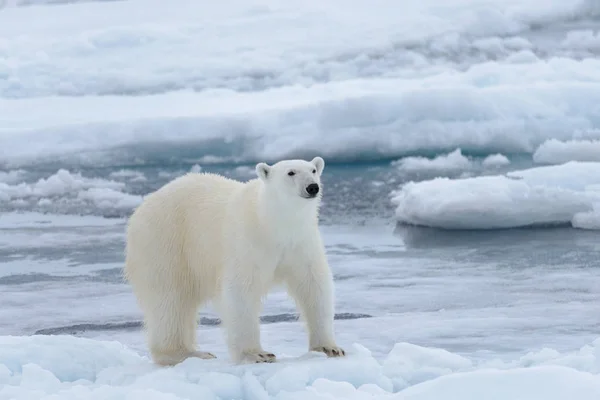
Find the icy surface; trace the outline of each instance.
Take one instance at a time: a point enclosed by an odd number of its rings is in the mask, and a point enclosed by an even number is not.
[[[397,166],[400,170],[409,172],[420,171],[441,173],[466,170],[470,168],[472,164],[470,160],[462,154],[461,149],[457,149],[454,151],[444,155],[440,155],[432,159],[421,157],[406,157],[391,164]]]
[[[559,164],[571,161],[593,161],[600,162],[600,140],[578,140],[560,141],[555,139],[551,139],[544,142],[533,154],[533,159],[536,163],[553,164]]]
[[[439,178],[421,182],[409,182],[393,195],[393,203],[397,206],[396,213],[398,221],[418,225],[451,229],[489,229],[519,227],[535,225],[570,223],[575,219],[575,225],[592,229],[594,225],[594,207],[600,204],[600,163],[586,162],[571,162],[566,164],[556,166],[540,167],[510,172],[504,175],[488,176],[460,179]]]
[[[41,178],[31,183],[21,182],[16,183],[19,174],[14,171],[5,172],[4,180],[11,183],[0,182],[0,201],[18,208],[30,208],[37,205],[40,209],[50,209],[57,206],[67,210],[93,208],[111,211],[117,213],[121,211],[130,211],[140,204],[142,200],[142,196],[122,192],[126,186],[126,182],[97,178],[84,177],[81,173],[74,173],[61,168],[57,172],[45,178]],[[118,171],[110,175],[116,179],[138,181],[142,175],[129,175],[123,171]]]
[[[596,203],[593,210],[588,212],[581,212],[577,214],[573,217],[572,223],[573,227],[577,228],[595,230],[600,230],[600,203]],[[596,191],[600,192],[600,187],[598,187]]]
[[[596,22],[600,12],[597,0],[477,0],[375,1],[303,1],[275,2],[228,0],[208,5],[189,1],[130,0],[126,1],[71,2],[61,5],[5,7],[0,15],[0,163],[24,164],[60,159],[94,164],[114,161],[143,162],[133,153],[141,148],[155,155],[188,153],[202,162],[265,161],[319,152],[329,160],[371,160],[383,157],[393,159],[424,152],[472,151],[482,153],[531,153],[547,139],[569,140],[579,136],[599,139],[597,106],[600,102],[600,50]]]
[[[500,232],[474,236],[420,231],[414,228],[393,235],[391,227],[350,225],[346,226],[323,226],[322,231],[336,283],[336,313],[354,314],[356,318],[335,320],[339,341],[345,345],[356,342],[366,345],[378,358],[387,354],[398,341],[442,348],[473,357],[489,354],[504,358],[549,345],[561,351],[582,345],[597,337],[597,312],[599,276],[593,267],[600,248],[596,236],[587,230],[540,231],[532,235],[525,232]],[[124,220],[93,217],[55,216],[36,213],[13,213],[0,215],[0,290],[7,300],[0,309],[0,330],[1,334],[24,335],[45,331],[118,341],[145,355],[147,348],[139,323],[142,317],[129,286],[121,278],[124,238]],[[299,354],[305,351],[306,336],[300,322],[265,323],[261,328],[266,344],[272,351]],[[294,304],[284,291],[276,290],[265,299],[263,316],[271,318],[297,312]],[[227,357],[221,329],[203,322],[198,329],[198,343],[221,357]],[[200,311],[201,319],[218,317],[210,306]]]
[[[510,164],[510,161],[505,155],[497,153],[499,154],[492,154],[488,156],[484,159],[482,163],[484,167],[491,168],[493,168],[505,166]]]
[[[563,354],[550,349],[528,354],[512,362],[492,361],[479,363],[441,349],[422,347],[399,342],[386,357],[380,360],[374,358],[368,349],[355,343],[345,359],[329,359],[313,352],[299,356],[282,356],[276,364],[234,366],[221,359],[208,360],[190,359],[172,368],[160,368],[119,343],[68,337],[18,337],[0,336],[0,398],[17,400],[54,398],[67,399],[120,399],[124,398],[167,399],[172,400],[193,398],[214,399],[375,399],[410,399],[433,400],[443,399],[544,400],[596,400],[600,394],[600,344],[599,340],[576,351]]]
[[[512,0],[240,1],[200,2],[188,0],[0,0],[0,400],[117,399],[362,399],[385,398],[429,400],[598,400],[598,313],[600,278],[598,273],[600,189],[597,144],[600,139],[600,3],[596,0]],[[229,365],[222,331],[211,305],[199,312],[198,344],[220,357],[213,361],[190,360],[174,368],[160,369],[149,363],[140,312],[130,288],[122,279],[125,218],[146,194],[187,171],[209,171],[244,180],[254,177],[254,162],[319,155],[327,159],[321,227],[336,285],[336,338],[351,354],[343,361],[305,354],[307,338],[292,301],[281,289],[268,295],[261,317],[263,344],[282,360],[274,365],[234,367]],[[448,231],[395,223],[396,212],[404,222],[425,226],[487,228],[560,223],[556,228]],[[578,162],[528,170],[533,163],[560,164]],[[405,184],[390,203],[389,192]]]
[[[525,0],[517,1],[453,0],[442,3],[438,0],[410,1],[399,4],[390,0],[379,0],[375,3],[335,0],[325,4],[315,1],[272,2],[228,0],[203,7],[192,1],[180,0],[167,5],[157,0],[129,0],[124,2],[78,4],[67,7],[10,8],[3,10],[0,28],[4,52],[11,57],[1,65],[12,78],[4,80],[0,90],[3,97],[26,98],[37,96],[66,95],[163,93],[170,90],[220,88],[248,91],[265,88],[346,80],[354,78],[378,76],[408,76],[420,68],[427,74],[439,71],[439,65],[445,63],[458,67],[489,61],[494,64],[526,51],[533,57],[565,56],[574,58],[591,57],[597,52],[598,39],[589,23],[600,13],[596,1]],[[33,26],[23,27],[23,20],[45,17]]]

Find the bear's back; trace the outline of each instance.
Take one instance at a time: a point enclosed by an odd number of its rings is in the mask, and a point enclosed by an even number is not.
[[[173,180],[146,197],[144,202],[166,202],[177,203],[179,207],[191,202],[190,206],[196,206],[206,202],[212,203],[226,201],[234,193],[242,188],[244,183],[220,175],[209,173],[189,173]]]

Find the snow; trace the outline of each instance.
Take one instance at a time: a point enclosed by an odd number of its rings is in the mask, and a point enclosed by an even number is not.
[[[596,203],[592,211],[584,212],[577,213],[573,218],[572,223],[573,227],[583,229],[596,230],[600,230],[600,204]],[[598,187],[596,191],[600,192],[600,187]]]
[[[600,162],[600,140],[572,140],[562,141],[555,139],[549,139],[540,145],[533,154],[533,158],[534,162],[544,164],[559,164],[571,161],[595,161]]]
[[[510,164],[510,161],[505,155],[497,153],[498,154],[492,154],[488,156],[482,161],[482,165],[487,168],[496,168],[508,165]]]
[[[122,223],[122,221],[115,219],[110,219],[92,216],[68,215],[60,215],[46,214],[35,212],[12,212],[8,213],[2,213],[0,220],[0,229],[16,229],[41,228],[50,226],[53,228],[74,228],[84,226],[110,226]],[[42,244],[41,240],[38,244]]]
[[[218,2],[139,0],[0,0],[0,333],[0,399],[40,399],[336,399],[561,400],[597,398],[600,367],[597,314],[599,276],[593,267],[599,247],[593,231],[600,229],[599,113],[600,95],[600,3],[596,0],[357,0],[305,1],[225,0]],[[323,217],[342,219],[348,226],[323,225],[323,236],[336,282],[336,309],[356,318],[336,320],[336,336],[350,356],[336,361],[306,352],[306,335],[299,321],[260,324],[265,343],[280,359],[273,365],[232,366],[228,362],[225,342],[219,326],[201,324],[197,341],[219,357],[216,361],[189,360],[173,368],[157,368],[147,359],[147,345],[138,325],[142,317],[130,287],[121,278],[126,215],[142,200],[141,196],[182,173],[222,168],[242,180],[253,175],[254,162],[290,157],[310,158],[318,152],[332,167],[337,162],[397,160],[394,165],[340,166],[329,177]],[[370,214],[388,216],[386,193],[408,178],[481,174],[490,176],[409,182],[393,194],[398,222],[435,227],[491,229],[558,223],[579,229],[497,230],[490,234],[423,229],[404,224],[371,226]],[[274,319],[297,311],[288,295],[276,291],[265,302],[264,315]],[[74,336],[31,335],[54,330]],[[209,306],[200,317],[215,317]],[[554,165],[526,169],[535,162]]]
[[[411,224],[450,229],[492,229],[566,223],[593,229],[597,215],[593,210],[600,202],[600,163],[586,162],[570,162],[562,165],[540,167],[509,172],[503,175],[487,176],[462,179],[439,178],[420,182],[409,182],[398,191],[392,193],[392,201],[396,206],[396,217],[399,222]]]
[[[491,60],[517,50],[537,48],[527,37],[531,30],[555,22],[591,18],[598,14],[591,1],[565,3],[557,0],[547,2],[541,8],[539,0],[515,1],[454,0],[444,3],[438,1],[406,2],[401,5],[389,0],[379,0],[375,3],[334,1],[324,4],[314,1],[281,3],[231,0],[200,7],[192,1],[178,0],[176,6],[167,6],[156,0],[130,0],[122,2],[70,5],[68,17],[64,7],[11,9],[3,10],[0,36],[5,38],[4,49],[12,58],[3,67],[12,75],[0,88],[5,97],[21,98],[59,94],[70,95],[152,93],[189,88],[198,90],[223,87],[241,90],[346,79],[364,76],[405,74],[407,69],[393,70],[395,66],[425,67],[434,68],[436,59],[457,63],[455,55],[477,50],[475,60]],[[565,44],[547,50],[560,54],[580,53]],[[48,17],[28,29],[21,25],[22,20],[40,16]],[[58,16],[68,18],[61,23],[55,21]],[[27,79],[36,72],[37,81]],[[281,33],[272,36],[274,29]]]
[[[441,378],[409,389],[396,398],[400,399],[413,400],[418,399],[422,400],[437,399],[475,400],[483,398],[494,400],[512,399],[517,400],[529,400],[542,399],[546,400],[578,398],[583,399],[592,399],[600,395],[600,382],[595,375],[578,372],[567,368],[559,367],[541,367],[514,371],[499,371],[493,370],[479,371],[467,374],[458,374]],[[468,390],[464,388],[468,385]]]
[[[139,171],[122,169],[121,170],[112,172],[108,175],[112,178],[129,180],[133,182],[142,182],[147,181],[146,177],[143,173]]]
[[[11,170],[6,172],[4,171],[0,171],[0,183],[13,183],[17,182],[22,179],[23,175],[25,171],[21,170]]]
[[[457,149],[451,153],[440,155],[432,159],[424,157],[406,157],[391,163],[396,166],[401,170],[409,172],[420,171],[443,172],[460,171],[469,169],[472,165],[472,162],[462,154],[461,149]]]
[[[329,160],[396,159],[410,154],[448,152],[458,149],[482,153],[531,153],[547,139],[571,140],[581,131],[598,140],[596,105],[600,102],[600,64],[594,20],[600,13],[596,0],[571,1],[429,0],[398,3],[392,0],[362,1],[308,1],[274,2],[229,0],[207,5],[185,0],[167,4],[157,0],[130,0],[3,8],[0,19],[0,162],[22,165],[59,157],[93,164],[116,158],[137,159],[128,152],[147,148],[196,150],[196,156],[222,163],[267,161],[318,152]]]
[[[329,159],[390,157],[410,152],[461,149],[474,151],[533,152],[538,144],[549,138],[571,139],[575,130],[589,130],[593,125],[594,104],[600,102],[600,86],[593,82],[574,82],[582,78],[564,76],[600,70],[600,61],[578,62],[571,60],[551,60],[518,67],[498,64],[475,66],[460,75],[445,73],[420,79],[378,78],[318,84],[305,88],[296,86],[271,89],[255,93],[241,93],[224,90],[217,92],[209,90],[198,93],[180,92],[140,97],[90,96],[84,98],[58,97],[26,100],[0,100],[0,109],[10,115],[0,134],[0,157],[13,162],[27,162],[44,153],[44,158],[67,154],[74,158],[115,157],[120,153],[101,153],[108,148],[164,142],[172,146],[191,142],[208,155],[217,156],[224,151],[222,143],[246,143],[239,154],[225,153],[221,162],[271,160],[318,150]],[[535,82],[543,78],[543,69],[557,69],[546,81]],[[514,79],[505,75],[519,72],[514,69],[525,69]],[[568,114],[561,106],[566,100],[570,104]],[[370,135],[363,134],[361,127],[369,127]],[[549,85],[548,81],[561,80],[565,83]],[[404,131],[401,141],[393,134]],[[536,79],[527,75],[536,72]]]
[[[92,201],[97,207],[105,209],[132,210],[140,204],[142,200],[141,196],[127,194],[108,188],[90,188],[86,190],[78,193],[78,199]]]
[[[535,379],[522,369],[531,367],[540,380],[551,376],[568,390],[577,384],[590,391],[581,372],[572,377],[565,370],[558,376],[543,372],[551,365],[597,374],[599,370],[597,332],[598,274],[589,265],[597,239],[562,235],[551,241],[540,233],[502,241],[502,258],[485,256],[499,251],[498,246],[467,242],[468,251],[453,247],[444,251],[432,244],[434,234],[428,233],[425,251],[411,248],[384,226],[323,226],[323,237],[336,279],[336,306],[339,311],[371,314],[372,318],[336,321],[337,340],[352,354],[346,361],[329,360],[314,354],[306,355],[306,334],[300,322],[261,324],[265,347],[277,354],[281,362],[272,365],[236,367],[229,365],[223,331],[217,326],[198,326],[198,344],[219,356],[213,364],[194,359],[168,370],[152,366],[147,358],[147,346],[143,333],[138,329],[110,329],[103,324],[141,321],[141,315],[131,291],[120,277],[125,219],[47,215],[36,213],[3,213],[0,217],[0,257],[4,257],[0,271],[1,290],[8,299],[0,309],[0,335],[22,335],[12,337],[0,336],[0,399],[43,399],[55,395],[57,399],[168,398],[311,398],[331,394],[333,398],[390,397],[406,395],[421,385],[451,376],[461,380],[465,396],[478,394],[481,371],[496,370],[499,386],[521,385],[526,400],[544,400],[542,386],[521,382]],[[265,316],[295,312],[294,303],[282,292],[273,292],[265,299]],[[79,336],[29,336],[39,329],[64,327],[63,333]],[[96,324],[100,328],[84,330],[76,324]],[[438,400],[440,389],[432,388],[429,397]],[[535,245],[543,240],[545,259]],[[471,259],[460,259],[467,254],[476,256]]]
[[[417,175],[424,177],[429,175],[433,177],[458,175],[463,176],[470,173],[474,173],[483,168],[483,170],[497,169],[508,166],[511,162],[505,155],[498,153],[487,156],[482,160],[463,155],[462,150],[458,148],[451,152],[442,154],[431,158],[420,156],[411,156],[392,161],[391,165],[397,168],[399,172],[409,175]]]
[[[399,342],[383,360],[376,359],[367,348],[356,343],[348,351],[348,356],[343,359],[329,359],[317,353],[307,353],[297,356],[283,355],[276,364],[233,365],[226,359],[201,360],[189,359],[171,368],[162,368],[154,365],[146,358],[117,342],[93,340],[66,336],[38,336],[22,337],[0,336],[0,397],[13,400],[57,398],[64,399],[168,399],[172,400],[192,398],[215,399],[235,398],[240,399],[357,399],[436,400],[442,398],[452,400],[478,400],[482,398],[494,400],[565,400],[573,398],[580,400],[596,400],[600,394],[600,340],[569,353],[561,354],[551,349],[529,354],[511,362],[496,360],[477,362],[441,349],[423,347]]]
[[[74,173],[64,169],[59,169],[56,173],[31,183],[22,182],[11,184],[0,182],[0,201],[13,204],[36,203],[40,206],[52,207],[55,202],[61,205],[80,206],[91,203],[96,207],[107,210],[131,210],[141,203],[142,197],[138,195],[134,195],[123,192],[126,186],[123,182],[83,176],[80,172]],[[129,175],[120,171],[116,176],[121,178]],[[14,171],[10,171],[5,175],[13,177],[17,175]]]
[[[194,173],[198,173],[201,172],[202,168],[199,164],[195,164],[190,168],[190,172]]]

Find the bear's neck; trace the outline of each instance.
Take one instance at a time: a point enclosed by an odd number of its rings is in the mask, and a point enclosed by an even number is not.
[[[267,189],[261,185],[258,194],[257,201],[259,218],[270,231],[280,235],[290,234],[297,236],[299,231],[310,229],[314,229],[318,223],[318,219],[320,200],[316,199],[309,200],[300,198],[291,200],[283,198],[275,193],[269,193]]]

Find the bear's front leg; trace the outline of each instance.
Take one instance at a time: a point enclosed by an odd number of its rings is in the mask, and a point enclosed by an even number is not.
[[[305,321],[309,336],[309,350],[322,352],[331,357],[345,356],[345,351],[336,345],[334,337],[334,295],[333,278],[325,257],[324,251],[316,252],[308,250],[303,254],[309,254],[309,261],[303,264],[296,263],[288,269],[286,282],[289,293],[295,301],[302,317]]]
[[[261,287],[255,280],[238,270],[235,274],[225,275],[223,282],[223,292],[221,302],[223,324],[226,330],[227,343],[230,355],[235,363],[270,363],[276,361],[276,357],[273,353],[263,350],[260,341],[260,329]]]

